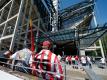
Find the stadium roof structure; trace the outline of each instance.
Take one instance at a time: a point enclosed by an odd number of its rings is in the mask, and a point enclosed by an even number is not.
[[[74,40],[75,41],[80,43],[80,48],[82,49],[83,47],[83,49],[90,46],[96,41],[104,35],[107,31],[107,24],[105,24],[96,28],[86,29],[82,29],[82,28],[78,30],[74,29],[68,30],[63,30],[53,33],[48,33],[45,35],[39,38],[43,41],[44,41],[44,38],[47,39],[45,38],[47,34],[47,37],[51,38],[49,39],[51,40],[55,43],[57,44],[61,44],[65,46],[66,45],[70,45],[71,43],[71,47]],[[77,32],[77,36],[74,35],[76,35],[75,32]],[[83,33],[85,34],[82,34]]]
[[[59,44],[64,46],[66,45],[73,46],[75,44],[74,41],[79,44],[80,48],[82,49],[86,48],[90,46],[97,40],[100,38],[106,33],[107,29],[107,25],[105,24],[101,26],[98,26],[92,27],[91,24],[93,18],[93,14],[94,6],[95,5],[93,0],[86,0],[71,6],[60,11],[59,12],[59,30],[56,32],[48,32],[46,33],[47,35],[54,43]],[[41,40],[44,40],[45,35],[44,34],[41,38],[40,36]]]
[[[31,44],[30,40],[31,41],[29,37],[30,37],[30,26],[29,28],[30,18],[32,21],[32,28],[35,35],[36,38],[36,34],[39,30],[40,33],[45,34],[46,31],[47,33],[50,29],[49,24],[50,26],[50,16],[51,18],[52,20],[52,15],[51,17],[50,14],[53,15],[54,12],[55,14],[55,10],[51,0],[44,0],[46,1],[42,0],[0,0],[0,52],[1,50],[5,50],[9,49],[15,51],[17,51],[12,49],[18,49],[16,50],[23,48],[27,45],[30,46]]]

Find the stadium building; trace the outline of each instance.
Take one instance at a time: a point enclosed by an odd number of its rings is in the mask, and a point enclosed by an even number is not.
[[[53,45],[53,46],[52,50],[57,54],[61,53],[64,55],[85,55],[85,51],[90,50],[95,50],[100,47],[103,58],[104,56],[104,52],[102,47],[101,40],[99,40],[100,46],[96,46],[95,42],[105,34],[107,30],[107,26],[106,24],[99,26],[101,25],[97,25],[97,24],[94,12],[95,2],[94,0],[84,0],[76,4],[70,6],[61,10],[59,10],[59,0],[0,0],[0,50],[1,52],[9,49],[13,51],[16,51],[22,49],[22,48],[32,46],[32,43],[35,47],[35,51],[39,51],[40,48],[41,50],[41,42],[45,41],[43,40],[48,40],[52,41]]]

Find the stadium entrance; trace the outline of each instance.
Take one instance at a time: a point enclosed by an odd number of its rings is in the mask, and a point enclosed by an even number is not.
[[[54,49],[54,53],[58,55],[58,54],[63,55],[78,55],[78,50],[75,43],[73,44],[71,43],[73,42],[70,43],[66,44],[68,43],[64,44],[60,44],[56,45],[56,47]]]

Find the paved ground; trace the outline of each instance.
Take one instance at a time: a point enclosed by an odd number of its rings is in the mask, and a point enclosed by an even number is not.
[[[86,74],[86,72],[81,69],[73,69],[72,66],[67,65],[66,67],[67,69],[67,79],[65,80],[84,80],[88,78],[90,77]],[[103,80],[107,80],[107,67],[104,69],[100,68],[96,65],[94,65],[93,64],[92,69],[89,69],[95,72],[95,74],[102,78]],[[87,67],[88,67],[88,66],[87,65]]]
[[[88,77],[85,71],[82,70],[84,69],[73,69],[72,66],[67,65],[66,68],[66,80],[85,80],[87,77],[88,79]]]
[[[92,70],[104,80],[107,80],[107,67],[104,69],[100,68],[96,65],[93,65],[93,66]]]
[[[65,80],[84,80],[88,78],[89,78],[85,71],[84,71],[81,69],[73,69],[72,66],[66,65],[66,75]],[[12,69],[5,68],[0,66],[0,70],[7,72],[15,76],[22,78],[24,80],[38,80],[36,77],[31,75],[19,72],[15,71],[10,70]],[[94,65],[93,66],[92,70],[98,75],[101,77],[102,77],[103,80],[107,80],[107,68],[103,69],[97,67],[99,66]],[[42,79],[41,78],[41,80],[42,80]]]
[[[0,78],[2,80],[24,80],[20,78],[19,78],[8,73],[0,70],[0,75],[1,73]]]

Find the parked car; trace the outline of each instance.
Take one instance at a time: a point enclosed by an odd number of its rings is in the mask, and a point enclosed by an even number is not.
[[[95,57],[94,61],[95,59],[95,62],[100,62],[102,57]]]
[[[95,57],[95,62],[99,68],[105,69],[103,68],[105,68],[105,64],[102,63],[101,58],[103,57]]]

